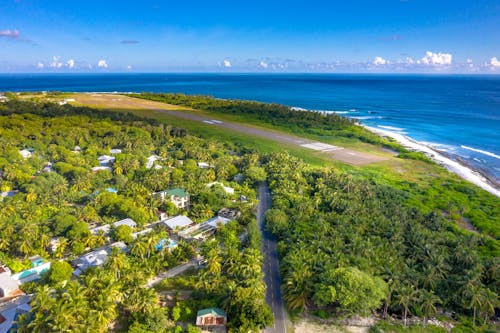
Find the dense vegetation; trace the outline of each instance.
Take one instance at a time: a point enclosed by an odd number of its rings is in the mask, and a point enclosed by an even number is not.
[[[457,232],[440,214],[432,213],[423,214],[419,209],[409,208],[401,204],[405,198],[405,193],[366,179],[357,179],[330,169],[322,170],[312,170],[299,160],[287,154],[272,154],[264,161],[268,172],[274,207],[266,215],[267,227],[279,240],[278,248],[280,253],[284,295],[289,307],[295,311],[312,311],[324,317],[331,313],[362,314],[378,312],[384,316],[400,315],[405,323],[409,315],[417,315],[426,319],[440,313],[454,311],[460,316],[469,316],[474,323],[488,323],[500,305],[498,301],[499,285],[498,273],[500,259],[486,250],[484,237]]]
[[[233,207],[243,212],[240,219],[221,229],[222,233],[231,235],[232,239],[246,230],[252,236],[248,242],[224,242],[222,270],[224,283],[236,289],[216,291],[222,299],[230,294],[231,302],[218,304],[203,285],[193,287],[195,291],[212,299],[211,305],[221,307],[230,314],[229,325],[234,330],[240,327],[256,329],[271,322],[270,312],[263,302],[263,285],[260,267],[262,256],[255,248],[254,219],[252,209],[255,199],[254,182],[261,179],[263,170],[256,164],[260,157],[235,145],[188,135],[185,130],[123,113],[102,111],[45,103],[31,103],[13,100],[0,106],[0,186],[3,192],[13,191],[13,196],[0,199],[0,262],[17,272],[30,267],[29,256],[40,255],[54,263],[51,270],[40,282],[23,284],[23,290],[34,293],[32,312],[20,317],[19,332],[106,332],[109,328],[117,332],[196,332],[194,325],[197,306],[185,314],[160,305],[157,291],[143,286],[150,277],[195,257],[198,245],[180,241],[178,247],[171,251],[165,248],[158,250],[155,245],[169,234],[160,226],[155,226],[154,231],[134,239],[131,228],[123,226],[111,230],[109,237],[102,233],[92,234],[89,228],[132,217],[138,224],[138,230],[157,220],[160,210],[169,215],[186,214],[197,223],[212,217],[223,207]],[[78,278],[69,279],[73,270],[68,264],[79,255],[115,241],[124,241],[129,249],[125,252],[114,250],[104,267],[88,269]],[[150,193],[179,186],[190,193],[191,201],[190,210],[182,210],[167,202],[163,202]],[[111,170],[93,172],[91,168],[98,165],[98,156],[110,153],[111,148],[121,149]],[[235,188],[234,196],[227,193],[219,186],[205,186],[212,181],[220,181]],[[213,275],[209,250],[206,281],[216,280],[219,276]],[[231,276],[226,270],[230,261],[241,267],[249,266],[243,272],[231,271]],[[153,168],[146,168],[147,157],[154,154],[160,157]],[[33,157],[23,158],[19,151],[26,148],[32,149]],[[214,166],[209,168],[198,168],[197,161]],[[239,172],[244,180],[234,183],[233,178]],[[52,249],[51,240],[58,238],[57,245]],[[211,245],[216,250],[219,243],[212,240]],[[244,196],[247,201],[241,203],[240,196]]]

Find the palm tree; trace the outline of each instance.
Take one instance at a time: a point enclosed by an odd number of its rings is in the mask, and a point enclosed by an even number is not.
[[[415,289],[413,285],[407,285],[409,286],[404,286],[399,289],[398,292],[396,299],[397,299],[399,305],[403,307],[403,315],[404,325],[407,326],[407,317],[410,312],[409,309],[412,304],[416,299],[416,293]]]
[[[422,312],[424,315],[424,327],[425,325],[426,327],[428,318],[436,314],[437,310],[436,305],[442,303],[441,299],[431,291],[423,290],[421,290],[420,295],[420,301],[422,302],[420,308]]]

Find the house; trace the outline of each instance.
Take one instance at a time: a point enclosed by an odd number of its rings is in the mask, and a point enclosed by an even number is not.
[[[32,309],[29,304],[31,298],[27,295],[22,294],[22,295],[8,302],[0,303],[0,333],[14,332],[18,331],[16,329],[15,323],[20,315],[28,312]]]
[[[112,171],[111,167],[103,166],[97,166],[99,167],[94,167],[90,170],[95,173],[95,172],[104,171]]]
[[[234,220],[239,218],[241,216],[241,212],[235,209],[232,209],[225,207],[218,212],[218,216],[226,218],[230,220]]]
[[[198,162],[197,164],[199,168],[210,168],[210,165],[208,163],[204,162]]]
[[[220,182],[213,182],[206,185],[206,186],[210,188],[214,186],[215,185],[220,185],[226,193],[233,195],[234,193],[234,188],[224,186],[224,184]]]
[[[144,230],[133,233],[132,232],[132,237],[135,239],[137,239],[137,237],[147,234],[153,231],[153,229],[151,228],[148,228],[144,229]]]
[[[176,189],[172,189],[155,193],[157,196],[158,194],[162,201],[168,200],[172,202],[176,207],[181,208],[185,208],[189,207],[189,200],[190,198],[188,193],[183,189],[179,188],[174,188]]]
[[[125,251],[127,247],[125,243],[121,242],[116,242],[108,246],[105,246],[93,251],[86,254],[74,260],[72,263],[76,268],[73,273],[76,277],[77,276],[81,275],[83,271],[90,267],[96,267],[101,266],[107,262],[109,256],[112,252],[113,248],[117,248],[122,251]]]
[[[28,148],[30,149],[24,149],[19,151],[19,152],[23,158],[27,159],[28,158],[32,157],[34,152],[34,149]]]
[[[18,193],[20,192],[17,190],[12,190],[14,191],[10,191],[2,192],[0,194],[0,201],[1,201],[6,197],[11,198]]]
[[[114,149],[110,149],[110,154],[120,154],[122,153],[122,149],[112,148]]]
[[[42,168],[42,172],[51,172],[53,171],[52,166],[53,168],[53,164],[51,162],[47,162],[47,163],[43,169]]]
[[[2,95],[0,95],[0,102],[5,103],[3,102],[8,102],[9,100],[6,96]]]
[[[33,269],[35,267],[37,267],[43,265],[45,261],[41,256],[37,255],[28,258],[32,264]]]
[[[105,225],[93,228],[89,230],[93,235],[97,235],[101,233],[104,235],[110,234],[109,233],[111,229],[111,226],[108,224]]]
[[[75,99],[73,98],[67,98],[65,99],[61,100],[63,101],[59,101],[59,105],[65,105],[70,102],[75,102]]]
[[[129,228],[133,228],[137,227],[137,223],[133,220],[129,218],[127,218],[113,223],[113,225],[116,229],[118,226],[125,225],[131,227]]]
[[[4,298],[15,296],[20,293],[18,281],[12,278],[10,269],[4,265],[0,266],[0,300]]]
[[[188,241],[195,240],[203,241],[215,233],[216,230],[221,226],[226,224],[231,221],[225,217],[216,216],[202,223],[194,225],[178,233],[180,237]]]
[[[76,145],[72,151],[73,153],[77,153],[79,154],[82,150],[80,146]]]
[[[163,221],[162,222],[169,230],[174,231],[183,229],[193,224],[193,221],[186,216],[180,215],[173,218]]]
[[[204,332],[214,332],[219,333],[226,332],[227,319],[227,315],[224,311],[219,308],[208,308],[197,311],[196,326],[198,327]]]
[[[160,159],[160,157],[155,155],[152,155],[147,158],[146,168],[149,169],[151,169],[156,161]],[[157,166],[159,166],[161,168],[159,165],[155,166],[155,167],[155,170]]]
[[[116,158],[112,156],[107,155],[103,155],[99,157],[98,156],[98,160],[101,167],[108,167],[112,165],[115,161]]]
[[[16,274],[12,275],[12,278],[22,284],[40,279],[44,273],[48,271],[51,266],[51,262],[45,262],[42,257],[36,256],[32,261],[33,268],[20,272]]]
[[[51,239],[49,243],[50,252],[53,253],[55,253],[56,252],[58,247],[59,247],[60,241],[61,240],[57,237],[55,237]]]

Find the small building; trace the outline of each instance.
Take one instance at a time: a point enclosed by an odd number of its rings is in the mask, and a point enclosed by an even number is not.
[[[30,149],[24,149],[19,151],[20,155],[24,158],[26,159],[32,157],[34,152],[34,149],[28,148]]]
[[[98,160],[101,167],[109,167],[115,162],[116,158],[112,156],[107,155],[103,155],[99,157],[98,156]]]
[[[37,267],[43,265],[45,261],[41,256],[37,255],[28,258],[32,264],[32,267]]]
[[[179,237],[189,241],[197,240],[198,241],[203,241],[205,240],[215,233],[218,228],[228,223],[230,220],[224,217],[216,216],[202,223],[194,225],[178,233]]]
[[[156,155],[152,155],[147,158],[146,168],[149,169],[151,169],[156,161],[160,159],[160,157]],[[155,170],[157,166],[159,166],[161,168],[159,165],[155,166],[155,167]]]
[[[137,227],[137,223],[133,220],[129,218],[127,218],[113,223],[113,227],[117,228],[118,227],[122,225],[125,225],[131,227],[129,228],[133,228]]]
[[[199,168],[209,168],[211,167],[210,164],[209,164],[205,162],[198,162],[197,164]]]
[[[193,221],[186,216],[180,215],[164,221],[161,222],[171,231],[176,231],[181,230],[193,224]]]
[[[110,149],[110,154],[120,154],[122,153],[122,149],[114,148],[112,149]]]
[[[227,315],[222,309],[218,308],[208,308],[197,311],[196,326],[198,327],[204,332],[208,332],[225,333],[226,331],[227,319]]]
[[[0,95],[0,102],[4,103],[9,101],[9,100],[6,96],[2,95]]]
[[[108,224],[105,225],[93,228],[89,230],[93,235],[97,235],[101,233],[104,235],[110,234],[109,233],[111,229],[111,226]]]
[[[18,282],[14,279],[12,278],[10,269],[8,267],[4,266],[0,266],[0,299],[4,299],[3,298],[15,296],[19,291],[19,286]]]
[[[113,168],[106,166],[97,166],[99,167],[94,167],[90,170],[95,173],[101,171],[110,171],[111,173],[112,169]]]
[[[225,207],[218,212],[218,216],[231,220],[233,220],[237,219],[241,216],[241,212],[235,209],[232,209]]]
[[[15,323],[20,315],[28,312],[32,309],[29,304],[31,297],[23,294],[8,302],[0,303],[0,333],[14,332],[18,331]]]
[[[122,251],[125,251],[127,248],[126,244],[122,242],[116,242],[108,246],[105,246],[93,251],[86,254],[74,260],[72,263],[76,268],[73,274],[77,276],[81,275],[83,271],[91,267],[96,267],[101,266],[107,262],[109,256],[112,252],[113,248],[117,248]]]
[[[72,151],[74,153],[75,153],[79,154],[82,150],[80,146],[76,145]]]
[[[210,188],[214,186],[215,185],[220,185],[226,193],[233,195],[234,193],[234,188],[224,186],[224,184],[220,182],[213,182],[206,185],[206,186]]]
[[[45,166],[42,170],[42,172],[52,172],[53,170],[53,164],[51,162],[47,162]]]
[[[132,232],[132,236],[135,240],[136,239],[140,236],[147,234],[153,231],[153,229],[151,228],[146,228],[146,229],[133,233]]]
[[[2,192],[0,194],[0,201],[1,201],[6,197],[11,198],[13,197],[18,193],[20,192],[17,190],[12,190],[14,191],[10,191]]]
[[[190,195],[183,189],[179,188],[176,188],[165,191],[163,191],[155,193],[155,194],[159,196],[162,201],[168,200],[172,202],[176,207],[181,208],[188,208],[189,206]]]

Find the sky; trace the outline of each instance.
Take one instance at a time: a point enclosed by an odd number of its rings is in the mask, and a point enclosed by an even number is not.
[[[282,72],[345,73],[487,73],[500,74],[500,0],[481,0],[386,0],[370,1],[366,0],[248,1],[168,1],[130,1],[0,0],[0,72],[62,72]]]

